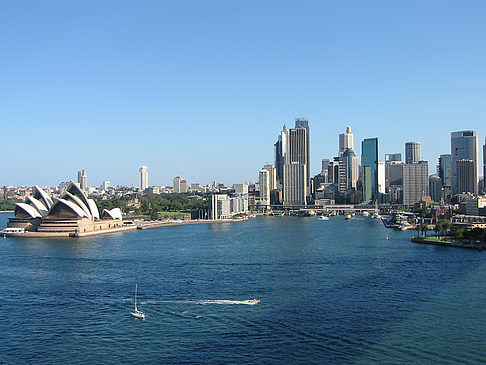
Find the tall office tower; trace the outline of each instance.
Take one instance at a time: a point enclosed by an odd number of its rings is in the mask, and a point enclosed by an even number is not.
[[[270,195],[271,189],[270,184],[271,186],[270,179],[270,173],[267,169],[263,168],[259,173],[259,177],[260,197],[260,203],[262,206],[266,206],[270,205]]]
[[[368,138],[362,141],[362,154],[361,158],[362,172],[363,198],[363,201],[368,203],[373,202],[378,199],[378,138]]]
[[[295,118],[295,129],[305,128],[306,134],[304,147],[304,151],[305,157],[302,159],[295,160],[291,160],[290,163],[295,162],[304,163],[306,166],[306,170],[307,184],[308,190],[310,187],[310,133],[308,120],[304,118]],[[290,149],[292,143],[290,141]]]
[[[411,206],[416,203],[421,201],[423,196],[428,196],[428,163],[425,161],[420,161],[420,162],[408,164],[403,164],[403,205]]]
[[[458,179],[457,192],[458,194],[463,193],[477,193],[478,185],[476,180],[477,172],[476,166],[473,160],[463,159],[456,161],[457,169],[457,181]]]
[[[283,166],[286,162],[289,148],[289,132],[284,124],[282,131],[278,137],[278,141],[274,144],[275,156],[276,179],[279,184],[283,184]]]
[[[344,153],[346,149],[350,149],[354,152],[354,136],[351,130],[351,127],[347,127],[346,132],[341,134],[339,134],[339,148],[338,155],[340,156]]]
[[[388,161],[402,161],[402,154],[400,153],[392,153],[390,154],[385,154],[385,162]]]
[[[335,157],[333,161],[330,161],[329,165],[328,166],[328,183],[333,184],[337,184],[338,182],[339,172],[338,174],[339,168],[339,157]]]
[[[451,132],[451,155],[452,177],[452,190],[453,194],[461,193],[462,192],[459,186],[464,187],[466,182],[461,182],[458,172],[458,167],[457,162],[460,160],[469,160],[473,161],[474,169],[474,174],[473,178],[474,182],[474,188],[470,192],[476,194],[478,193],[478,169],[479,165],[478,150],[478,139],[475,131],[472,130]]]
[[[486,137],[485,140],[485,144],[483,146],[483,182],[484,188],[486,191]]]
[[[175,176],[177,177],[173,178],[173,192],[176,193],[181,193],[182,191],[182,181],[183,181],[181,177],[179,176]]]
[[[446,186],[452,186],[452,173],[451,154],[442,154],[439,158],[438,171],[438,175],[441,179],[443,185]]]
[[[148,167],[146,166],[141,166],[139,170],[140,174],[140,190],[143,191],[148,188]]]
[[[401,158],[401,153],[395,153],[391,154],[385,154],[385,189],[388,189],[390,186],[390,182],[396,180],[396,173],[397,169],[393,167],[394,165],[402,163]],[[402,184],[400,181],[400,185]],[[401,177],[401,172],[400,175]]]
[[[84,169],[80,171],[78,171],[78,183],[82,191],[87,189],[87,175]]]
[[[357,183],[359,175],[359,163],[358,158],[355,153],[351,148],[348,148],[343,152],[341,157],[345,167],[345,185],[346,193],[353,189],[357,189]]]
[[[295,163],[304,165],[306,169],[306,183],[309,187],[309,178],[307,175],[309,169],[308,158],[308,151],[307,149],[308,145],[307,141],[308,139],[307,130],[304,128],[295,128],[289,130],[289,151],[288,158],[286,164],[290,164]]]
[[[409,164],[421,161],[421,146],[420,142],[407,142],[405,145],[405,163]]]
[[[307,190],[307,184],[306,167],[304,164],[294,163],[289,164],[284,164],[284,180],[283,184],[284,188],[283,201],[284,201],[283,206],[293,206],[300,205],[302,206],[306,204]]]
[[[441,178],[437,175],[432,175],[430,176],[429,177],[429,194],[433,201],[436,202],[440,202],[443,196],[442,195],[442,182]]]
[[[321,174],[323,178],[323,183],[328,183],[329,181],[329,166],[330,162],[329,159],[322,159],[321,164]]]
[[[385,184],[386,186],[385,177],[385,163],[383,162],[378,162],[377,164],[378,184],[378,192],[381,194],[385,194],[386,190]]]
[[[273,166],[275,165],[267,164],[262,168],[269,171],[269,177],[270,187],[270,191],[273,190],[275,190],[277,187],[276,172],[276,168]]]
[[[180,185],[180,192],[182,193],[186,193],[188,190],[188,185],[187,180],[183,180],[185,179],[181,180]]]

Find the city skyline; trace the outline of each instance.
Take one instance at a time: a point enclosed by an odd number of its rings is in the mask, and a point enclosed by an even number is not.
[[[0,185],[27,186],[36,184],[52,186],[64,181],[76,179],[76,171],[84,169],[89,177],[89,185],[97,186],[107,179],[114,185],[138,185],[137,169],[144,163],[150,170],[150,185],[170,185],[174,176],[183,176],[189,181],[208,183],[214,180],[229,184],[246,181],[257,181],[259,168],[273,161],[275,134],[283,124],[291,125],[295,118],[307,118],[312,129],[310,145],[310,176],[320,171],[321,159],[334,156],[338,147],[337,136],[350,125],[354,134],[356,155],[360,156],[360,140],[378,137],[381,162],[385,153],[404,153],[405,142],[421,141],[421,158],[429,162],[429,173],[433,172],[440,155],[450,153],[450,132],[476,129],[479,141],[484,141],[485,51],[482,45],[486,27],[482,18],[486,4],[476,1],[461,4],[437,2],[396,4],[377,2],[342,4],[311,2],[302,5],[271,2],[166,4],[148,1],[141,6],[119,1],[114,12],[112,4],[86,1],[81,4],[55,3],[3,4],[0,26],[4,56],[0,61],[0,116],[4,151],[15,151],[14,157],[3,158]],[[32,163],[38,155],[57,157],[42,164]],[[105,159],[102,151],[111,151],[117,158]],[[305,27],[294,26],[296,19],[305,19]],[[60,150],[77,152],[60,154]]]

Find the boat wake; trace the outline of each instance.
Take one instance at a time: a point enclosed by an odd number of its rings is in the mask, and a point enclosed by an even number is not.
[[[169,300],[153,301],[149,300],[140,303],[143,304],[161,304],[165,303],[169,304],[187,304],[210,305],[255,305],[260,304],[260,300],[255,299],[247,300],[234,300],[219,299],[215,300]]]
[[[212,304],[221,305],[255,305],[260,303],[260,301],[258,300],[200,300],[198,301],[194,301],[196,305],[197,304],[208,305]]]

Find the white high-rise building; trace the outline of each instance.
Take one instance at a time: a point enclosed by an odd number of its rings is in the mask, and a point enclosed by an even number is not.
[[[263,206],[269,206],[270,204],[270,193],[271,189],[270,178],[270,173],[267,169],[263,168],[265,169],[260,170],[259,175],[260,198],[260,204]]]
[[[302,206],[306,205],[307,188],[307,184],[306,165],[297,163],[293,163],[289,164],[285,164],[284,167],[284,195],[283,193],[284,206]]]
[[[277,182],[276,169],[274,166],[274,165],[267,164],[262,168],[264,169],[268,171],[269,171],[269,177],[270,187],[270,191],[276,189],[277,187]]]
[[[140,190],[143,191],[148,188],[149,184],[148,183],[148,167],[146,166],[141,166],[139,170],[140,174]]]
[[[351,130],[351,127],[347,127],[347,128],[345,133],[339,134],[339,156],[340,156],[347,150],[345,149],[350,149],[354,151],[354,136]]]

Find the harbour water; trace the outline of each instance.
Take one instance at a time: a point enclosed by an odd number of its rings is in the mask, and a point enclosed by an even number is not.
[[[3,316],[0,326],[0,364],[73,364],[101,363],[108,364],[224,363],[293,364],[460,363],[477,364],[486,362],[486,252],[413,244],[409,238],[414,233],[388,230],[377,220],[361,217],[348,220],[334,216],[328,221],[298,217],[260,217],[239,223],[178,226],[77,239],[0,239],[0,306]],[[148,317],[145,321],[130,318],[135,284],[138,283],[138,304]],[[5,227],[9,214],[0,212],[0,228]],[[254,298],[262,300],[260,305],[249,305],[245,301]]]

